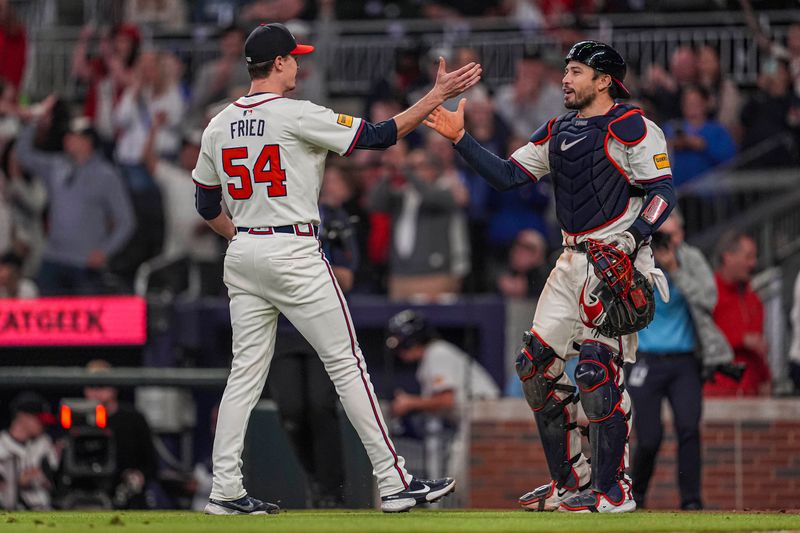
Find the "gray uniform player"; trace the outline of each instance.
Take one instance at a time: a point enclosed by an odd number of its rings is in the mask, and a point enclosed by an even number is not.
[[[273,353],[278,314],[282,312],[317,351],[334,383],[346,413],[363,442],[372,463],[382,501],[382,509],[387,512],[405,511],[417,504],[436,500],[454,490],[454,479],[416,480],[407,472],[388,435],[356,337],[347,305],[316,237],[319,222],[318,201],[325,159],[329,151],[348,156],[354,148],[385,149],[416,127],[436,106],[476,84],[480,77],[480,65],[470,64],[448,74],[442,59],[434,88],[412,107],[388,121],[374,124],[303,101],[282,96],[296,87],[297,56],[313,52],[313,46],[298,44],[283,24],[265,24],[255,29],[246,40],[245,55],[252,82],[250,93],[231,104],[213,118],[203,134],[201,152],[194,174],[198,210],[215,231],[231,241],[224,260],[224,280],[229,290],[233,340],[233,365],[221,403],[213,450],[213,489],[205,512],[215,514],[277,513],[278,507],[248,496],[242,484],[241,457],[249,415],[261,395]],[[222,212],[220,204],[222,197],[232,217]]]

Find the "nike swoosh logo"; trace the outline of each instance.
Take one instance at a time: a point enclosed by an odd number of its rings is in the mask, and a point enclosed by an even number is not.
[[[586,138],[588,136],[584,136],[580,138],[573,141],[569,143],[566,143],[566,140],[563,140],[560,147],[562,151],[566,151]]]
[[[417,494],[425,494],[430,491],[430,487],[424,484],[423,485],[424,489],[420,489],[415,491],[409,491],[406,493],[412,495]]]

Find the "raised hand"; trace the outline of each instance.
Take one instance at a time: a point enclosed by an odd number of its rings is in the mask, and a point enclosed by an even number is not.
[[[446,73],[446,66],[444,58],[440,57],[437,75],[433,90],[439,93],[443,101],[454,97],[462,93],[479,82],[481,77],[482,70],[481,65],[472,62],[450,73]]]
[[[464,135],[464,110],[466,102],[466,98],[462,98],[459,102],[456,111],[449,111],[441,106],[435,108],[423,122],[427,126],[435,130],[441,135],[455,143],[459,141]]]

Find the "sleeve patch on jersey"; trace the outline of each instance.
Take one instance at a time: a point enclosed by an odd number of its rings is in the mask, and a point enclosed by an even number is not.
[[[649,224],[653,225],[665,211],[668,206],[667,201],[659,195],[656,195],[649,203],[640,216]]]
[[[352,116],[344,114],[339,114],[337,119],[337,123],[348,128],[351,128],[353,124],[353,120],[354,120]]]
[[[670,167],[670,164],[667,153],[660,153],[653,156],[654,163],[656,168],[660,170]]]

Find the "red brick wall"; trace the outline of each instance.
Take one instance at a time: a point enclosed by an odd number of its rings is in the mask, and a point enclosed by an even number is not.
[[[707,509],[776,509],[800,507],[800,399],[733,400],[709,400],[704,405],[704,420],[701,428],[703,445],[703,498]],[[497,402],[486,402],[474,407],[471,437],[470,474],[470,506],[477,508],[515,508],[517,497],[548,481],[549,477],[532,415],[523,400],[505,399]],[[669,417],[665,412],[665,435],[648,496],[648,508],[677,508],[679,502],[676,478],[677,446]],[[630,443],[635,449],[635,434]],[[584,451],[589,449],[584,439]]]

